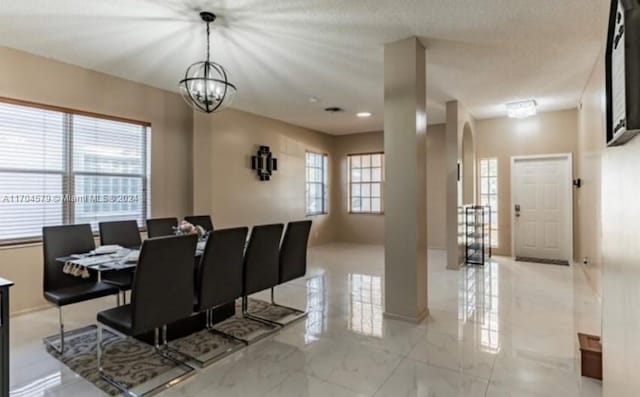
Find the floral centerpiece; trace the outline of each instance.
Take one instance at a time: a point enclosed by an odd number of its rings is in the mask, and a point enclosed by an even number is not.
[[[184,220],[176,227],[174,227],[174,231],[176,235],[197,235],[199,239],[201,239],[206,236],[206,231],[202,226],[198,225],[194,225]]]

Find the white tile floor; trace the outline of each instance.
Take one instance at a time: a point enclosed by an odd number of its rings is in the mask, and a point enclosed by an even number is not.
[[[580,331],[599,334],[600,307],[580,268],[514,262],[506,258],[497,258],[484,268],[466,268],[458,272],[444,270],[444,252],[429,252],[429,296],[430,318],[420,326],[383,319],[383,248],[376,246],[333,244],[310,250],[309,278],[277,288],[277,299],[281,303],[309,309],[308,318],[201,371],[197,375],[165,392],[162,396],[394,396],[518,396],[602,396],[601,383],[580,377],[576,333]],[[11,382],[14,396],[101,396],[101,392],[48,355],[41,342],[42,337],[57,332],[57,311],[47,310],[13,318]],[[69,329],[95,322],[95,312],[115,304],[112,298],[78,305],[67,310],[66,323]]]

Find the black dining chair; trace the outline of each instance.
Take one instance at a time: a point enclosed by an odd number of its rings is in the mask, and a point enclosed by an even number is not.
[[[214,228],[212,220],[210,216],[208,215],[200,215],[196,216],[186,216],[184,220],[196,226],[201,226],[206,232],[210,232],[214,230]]]
[[[102,343],[103,325],[125,336],[136,336],[153,330],[155,334],[155,351],[180,366],[184,371],[174,378],[166,381],[163,386],[172,385],[192,374],[194,369],[166,353],[167,343],[167,325],[178,320],[190,317],[193,309],[194,289],[193,275],[194,271],[194,254],[197,243],[197,237],[193,235],[154,238],[145,240],[142,246],[139,260],[134,277],[131,301],[132,303],[100,312],[97,316],[98,328],[97,348],[98,356],[98,369],[103,379],[119,389],[126,395],[132,395],[127,386],[105,372],[103,366],[103,348]]]
[[[139,249],[142,243],[139,229],[137,221],[133,220],[128,220],[124,221],[99,222],[100,242],[101,245],[118,245],[126,248]]]
[[[147,234],[149,238],[153,238],[158,237],[175,235],[175,229],[178,225],[178,218],[157,218],[153,219],[146,219]]]
[[[107,296],[120,294],[118,288],[98,281],[97,274],[92,272],[88,278],[76,277],[63,273],[63,264],[56,259],[66,257],[75,254],[81,254],[88,253],[96,248],[90,224],[82,224],[80,225],[71,225],[47,227],[43,227],[43,257],[44,261],[43,284],[43,290],[44,298],[49,302],[58,307],[60,332],[58,346],[55,342],[56,337],[45,338],[44,342],[60,354],[64,354],[65,336],[63,316],[63,307],[69,305]],[[78,335],[82,330],[72,331],[69,336]]]
[[[99,222],[100,242],[101,245],[118,245],[126,248],[135,249],[139,249],[141,245],[141,240],[140,233],[137,221],[133,220],[123,221]],[[108,284],[118,287],[123,296],[123,303],[126,303],[126,291],[131,290],[134,269],[124,269],[118,270],[106,271],[102,273],[102,281]]]
[[[252,230],[248,245],[246,249],[244,261],[244,272],[243,276],[244,282],[242,302],[242,313],[244,317],[268,325],[279,327],[280,325],[269,319],[248,312],[248,296],[255,293],[275,287],[278,283],[279,277],[279,247],[284,227],[283,223],[270,225],[254,226]]]
[[[279,272],[278,285],[280,285],[306,275],[307,265],[307,254],[308,240],[312,223],[311,219],[303,221],[290,222],[287,226],[280,249],[279,262]],[[293,313],[289,321],[277,320],[279,324],[285,325],[302,318],[307,315],[306,311],[287,306],[282,305],[275,303],[275,287],[271,287],[271,305],[283,308]]]
[[[228,339],[230,344],[223,346],[223,351],[211,352],[203,359],[191,357],[203,367],[237,350],[245,344],[243,340],[215,329],[213,325],[213,310],[220,306],[234,301],[242,296],[243,290],[243,266],[244,250],[248,228],[242,227],[240,228],[226,229],[213,231],[209,236],[197,270],[196,281],[196,301],[194,307],[194,313],[205,313],[206,327],[213,332]]]

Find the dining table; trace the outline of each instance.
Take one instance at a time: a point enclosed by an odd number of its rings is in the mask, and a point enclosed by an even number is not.
[[[136,268],[140,249],[136,247],[128,248],[121,247],[113,252],[104,252],[99,248],[93,251],[84,253],[78,253],[67,256],[56,258],[56,262],[60,264],[62,272],[66,266],[72,265],[88,272],[96,272],[98,280],[102,281],[102,273],[116,271],[129,271]],[[205,313],[194,313],[189,317],[167,325],[167,337],[169,341],[183,337],[206,328],[207,321]],[[215,324],[225,320],[235,315],[235,301],[231,301],[218,307],[213,310],[213,323]],[[206,240],[200,240],[194,253],[194,287],[196,282],[196,278],[199,273],[200,260],[206,244]],[[152,344],[154,340],[154,332],[149,332],[134,336],[140,340]],[[81,272],[74,276],[82,277]]]

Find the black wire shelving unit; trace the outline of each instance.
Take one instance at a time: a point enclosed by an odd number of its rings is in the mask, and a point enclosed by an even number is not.
[[[465,226],[465,260],[466,264],[477,265],[484,265],[492,255],[491,248],[491,208],[487,206],[470,205],[465,207],[465,214],[464,218]]]

